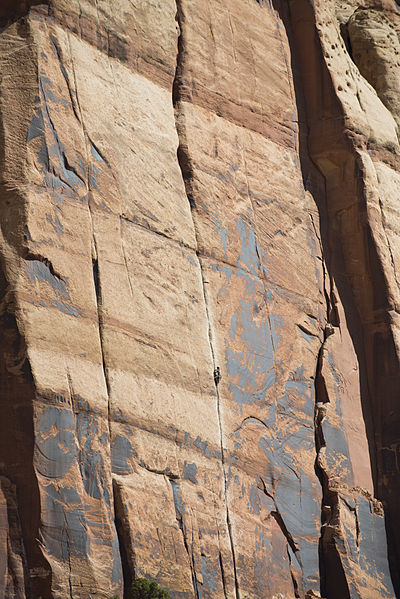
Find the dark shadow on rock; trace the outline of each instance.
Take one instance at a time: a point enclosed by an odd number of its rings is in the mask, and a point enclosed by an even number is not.
[[[50,4],[50,0],[1,0],[0,5],[0,29],[28,14],[31,8],[35,6],[46,8]]]
[[[299,123],[299,150],[304,187],[314,198],[319,212],[321,240],[326,267],[331,278],[335,283],[346,317],[347,325],[359,363],[359,378],[363,416],[366,428],[375,496],[381,500],[385,507],[385,520],[387,531],[389,561],[393,582],[398,595],[400,589],[398,576],[396,544],[394,530],[397,525],[396,502],[389,491],[382,484],[383,473],[377,448],[376,432],[383,424],[377,415],[380,410],[375,388],[371,391],[371,381],[368,370],[371,366],[371,355],[377,353],[366,342],[365,325],[355,300],[352,284],[346,273],[346,261],[339,227],[333,207],[328,205],[329,200],[325,177],[313,159],[324,144],[330,144],[331,140],[323,131],[330,118],[337,131],[334,140],[337,151],[349,156],[355,164],[354,179],[359,179],[358,167],[351,142],[345,136],[345,127],[342,109],[334,91],[330,75],[325,64],[320,41],[317,34],[312,3],[307,0],[271,0],[273,6],[284,25],[290,46],[292,75],[294,83]],[[377,256],[376,246],[371,238],[371,232],[367,230],[364,237],[365,269],[372,279],[371,303],[385,305],[383,272]],[[329,556],[325,556],[325,563],[321,565],[321,583],[328,599],[337,599],[326,588],[328,580],[334,580],[334,573],[329,573]],[[302,13],[301,31],[294,31],[292,8]],[[393,352],[387,342],[380,350],[382,360],[389,359]],[[362,182],[357,184],[359,194],[363,194]],[[310,143],[310,130],[314,137]],[[374,298],[378,291],[382,297]]]

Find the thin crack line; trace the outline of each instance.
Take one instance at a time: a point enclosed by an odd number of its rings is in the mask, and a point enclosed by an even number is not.
[[[178,46],[175,75],[172,90],[172,96],[175,115],[175,121],[179,144],[177,155],[180,168],[190,209],[197,249],[198,247],[198,237],[195,219],[193,213],[194,208],[191,194],[188,188],[193,177],[190,160],[181,143],[182,139],[177,120],[177,105],[180,100],[179,91],[179,78],[182,73],[183,67],[183,13],[181,4],[181,0],[176,0],[176,18],[179,28]],[[235,584],[235,593],[236,599],[240,599],[239,587],[237,574],[236,561],[230,516],[227,498],[227,491],[228,485],[226,467],[225,451],[223,441],[223,433],[221,407],[221,400],[217,383],[215,383],[216,395],[217,400],[216,404],[219,430],[221,453],[222,460],[221,460],[224,477],[224,488],[226,519],[227,527],[231,550]],[[208,327],[208,337],[211,356],[214,370],[217,366],[214,348],[214,344],[211,326],[211,317],[202,261],[196,252],[199,262],[204,303]],[[185,169],[183,162],[183,153],[187,163],[188,169]]]

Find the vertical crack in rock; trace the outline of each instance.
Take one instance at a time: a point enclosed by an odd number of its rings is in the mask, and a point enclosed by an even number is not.
[[[328,255],[327,271],[334,279],[345,311],[347,325],[358,360],[361,403],[366,429],[376,496],[384,502],[387,526],[400,546],[399,521],[396,493],[398,482],[384,472],[381,455],[382,439],[389,424],[389,410],[392,409],[391,419],[398,418],[395,406],[399,387],[398,364],[388,311],[391,303],[383,257],[380,253],[374,215],[368,202],[373,202],[366,185],[367,174],[362,155],[356,146],[358,142],[344,113],[344,108],[337,95],[321,41],[325,31],[316,20],[315,12],[319,8],[306,0],[272,0],[285,25],[291,49],[297,104],[302,115],[299,119],[300,131],[300,155],[305,185],[314,195],[320,215],[322,244]],[[315,418],[315,434],[317,457],[315,469],[321,483],[323,494],[320,558],[322,594],[328,598],[349,597],[348,573],[341,558],[346,552],[340,532],[339,500],[334,480],[329,480],[323,466],[326,445],[322,426],[328,399],[322,375],[324,340],[318,360],[315,382],[316,403]],[[398,572],[396,564],[396,541],[388,535],[388,553],[393,580]],[[353,211],[343,209],[345,197],[354,197]],[[313,171],[325,181],[325,195],[319,187],[318,180],[313,181]],[[336,326],[336,320],[327,301],[328,313],[327,322]],[[360,136],[360,144],[367,152],[369,140]],[[355,240],[351,248],[344,242],[350,238]],[[356,261],[358,266],[356,274],[352,268]]]
[[[81,123],[81,120],[78,114],[78,108],[76,98],[73,92],[70,81],[69,76],[65,68],[64,63],[62,58],[62,54],[57,41],[54,35],[51,35],[51,41],[55,51],[55,53],[60,65],[61,72],[63,76],[66,83],[71,103],[74,114],[77,120]]]
[[[110,163],[106,161],[92,141],[86,127],[79,99],[77,80],[73,59],[73,55],[70,37],[68,35],[70,58],[75,90],[75,94],[73,93],[68,75],[65,71],[61,53],[54,39],[52,38],[64,77],[68,86],[70,97],[74,107],[74,113],[81,126],[85,142],[87,171],[86,175],[87,179],[86,186],[88,190],[88,209],[90,218],[92,247],[92,263],[93,281],[95,294],[102,368],[107,392],[107,417],[111,461],[111,390],[108,369],[105,358],[104,343],[104,331],[102,309],[102,299],[101,278],[99,266],[99,256],[93,220],[92,189],[90,166],[90,147],[94,148],[110,170]],[[126,517],[121,496],[121,491],[117,482],[113,480],[112,485],[114,512],[114,523],[117,537],[119,554],[122,568],[123,580],[123,596],[127,599],[135,570],[135,556],[132,547],[129,551],[129,542],[125,530],[129,530],[129,526],[125,523]]]
[[[73,55],[70,38],[68,36],[72,72],[74,80],[76,104],[77,108],[76,117],[81,125],[85,142],[87,170],[87,181],[85,184],[88,190],[88,208],[90,217],[92,238],[93,250],[94,255],[92,259],[93,275],[93,280],[95,291],[99,334],[102,365],[107,391],[108,401],[108,423],[110,443],[111,445],[111,425],[110,402],[110,382],[104,352],[104,339],[102,309],[102,300],[100,274],[97,243],[94,229],[93,218],[93,210],[91,196],[92,187],[91,183],[90,162],[90,150],[91,140],[84,121],[82,109],[80,104],[78,90],[76,74],[73,59]],[[61,64],[63,65],[59,49],[56,50]]]
[[[286,538],[287,542],[294,554],[298,553],[298,548],[291,534],[288,530],[276,502],[274,495],[267,490],[267,486],[263,478],[259,478],[262,484],[262,490],[264,494],[272,500],[274,505],[275,509],[270,512],[270,516],[273,517],[276,522],[281,530],[284,537]]]
[[[349,32],[349,28],[348,25],[351,18],[354,14],[355,14],[356,10],[348,19],[346,23],[341,23],[340,26],[340,33],[344,43],[347,51],[350,57],[353,61],[354,63],[353,51]]]
[[[98,257],[92,259],[93,276],[93,280],[95,289],[97,312],[100,340],[101,352],[102,366],[104,374],[107,389],[108,397],[110,397],[110,386],[106,363],[105,364],[105,359],[103,347],[103,320],[101,311],[102,303],[102,297],[100,281],[99,269],[98,262]],[[97,255],[97,246],[96,248],[96,257]],[[110,422],[110,413],[108,416]]]
[[[322,373],[324,360],[324,354],[326,341],[335,331],[335,327],[339,327],[340,323],[333,291],[333,278],[327,267],[325,254],[321,238],[312,216],[310,215],[314,231],[320,245],[323,273],[323,288],[326,310],[325,318],[327,323],[323,332],[323,339],[317,357],[314,384],[315,394],[314,427],[316,456],[315,461],[315,472],[320,482],[322,491],[321,512],[321,527],[319,543],[320,573],[320,588],[322,596],[332,599],[331,589],[337,587],[340,591],[341,599],[350,599],[350,593],[334,537],[340,535],[339,494],[332,489],[328,474],[323,465],[322,454],[326,447],[322,424],[326,414],[327,405],[330,401],[324,377]],[[331,571],[336,573],[336,580],[331,580]],[[335,564],[333,568],[328,564]]]
[[[260,477],[261,486],[258,487],[268,498],[272,500],[275,509],[270,512],[269,517],[273,518],[277,524],[286,540],[287,544],[287,552],[290,568],[290,574],[293,586],[293,589],[296,599],[301,597],[300,593],[299,584],[292,566],[292,558],[290,550],[297,561],[301,569],[303,569],[302,563],[299,554],[299,549],[292,535],[289,531],[282,516],[275,499],[274,494],[268,491],[267,486],[263,478]],[[297,477],[298,475],[293,471]]]
[[[295,597],[296,599],[300,599],[301,596],[299,590],[299,586],[292,567],[292,558],[290,554],[289,548],[287,548],[287,553],[290,569],[290,573],[292,581],[294,592]]]
[[[134,298],[134,295],[132,282],[131,277],[129,271],[128,263],[126,254],[125,247],[123,240],[122,241],[121,246],[122,250],[125,268],[128,282],[131,295],[132,298]]]
[[[336,94],[331,74],[326,63],[314,14],[308,26],[314,28],[316,58],[320,64],[326,88],[325,95],[329,99],[322,105],[314,106],[310,133],[312,140],[310,155],[327,182],[329,207],[328,216],[330,227],[328,238],[335,270],[343,261],[346,280],[336,278],[342,289],[342,298],[346,295],[345,285],[351,290],[352,298],[344,303],[345,310],[358,312],[358,322],[362,337],[358,340],[358,333],[348,319],[348,324],[360,365],[361,400],[369,445],[371,465],[377,497],[384,502],[387,527],[397,539],[392,540],[388,534],[388,554],[394,584],[399,586],[397,561],[400,541],[397,491],[400,486],[393,475],[387,477],[382,460],[382,442],[385,436],[385,428],[390,429],[390,422],[399,418],[396,407],[398,391],[400,384],[398,372],[399,359],[396,352],[388,311],[394,310],[387,270],[379,236],[379,225],[375,224],[375,212],[371,205],[374,199],[367,182],[369,177],[366,163],[351,130],[346,130],[345,111]],[[340,194],[332,190],[337,182],[338,173],[329,168],[325,159],[327,142],[321,143],[320,119],[327,114],[328,109],[331,121],[342,119],[342,131],[334,139],[334,146],[329,148],[341,172],[345,172],[346,165],[354,164],[353,175],[343,178]],[[348,211],[340,214],[341,198],[347,194],[355,196],[356,213]],[[343,241],[352,236],[356,239],[358,270],[356,276],[351,268],[355,257]],[[332,581],[327,581],[328,589],[335,585],[334,568],[330,567]],[[299,45],[305,43],[304,30],[300,34]],[[369,140],[364,138],[364,152],[368,150]],[[334,539],[335,549],[341,538],[338,534]],[[387,251],[391,254],[390,244],[387,239]],[[306,99],[314,92],[310,88]],[[328,548],[333,545],[328,542],[324,544]],[[334,525],[336,515],[332,513]]]
[[[225,599],[228,599],[227,591],[226,586],[226,582],[224,569],[222,555],[220,550],[219,553],[219,563],[221,572],[221,576],[224,594]]]
[[[354,514],[355,525],[356,531],[356,536],[355,540],[356,544],[356,547],[359,548],[360,544],[360,524],[358,512],[358,503],[356,499],[354,501],[355,506],[353,506],[347,501],[345,497],[341,497],[342,500],[345,504],[350,512]]]
[[[329,397],[322,372],[324,356],[324,348],[327,337],[332,333],[332,325],[327,325],[324,334],[324,340],[321,345],[318,356],[315,379],[315,415],[314,420],[316,453],[315,468],[316,474],[320,482],[322,489],[321,516],[321,531],[319,543],[320,567],[320,576],[321,594],[329,599],[333,599],[332,589],[336,588],[341,599],[350,599],[350,593],[336,544],[336,538],[340,536],[339,494],[331,486],[328,475],[323,465],[322,454],[326,446],[322,424],[326,414],[326,406],[329,402]],[[332,580],[332,572],[335,572],[335,578]],[[326,310],[329,314],[329,303]]]
[[[198,237],[196,224],[193,212],[196,208],[191,184],[193,180],[193,169],[185,141],[185,134],[178,122],[178,113],[181,100],[181,84],[184,73],[184,56],[185,52],[184,41],[184,16],[181,0],[176,0],[176,20],[178,28],[177,53],[175,75],[172,88],[172,97],[176,123],[176,128],[179,142],[177,156],[191,212],[194,231],[196,239],[196,252],[199,262],[205,308],[208,326],[208,337],[211,357],[214,371],[218,365],[216,361],[209,301],[203,267],[198,248]],[[228,487],[228,478],[226,468],[226,460],[223,439],[223,432],[221,408],[221,400],[217,382],[215,382],[216,402],[222,460],[222,466],[224,478],[224,491],[226,515],[226,522],[231,551],[235,586],[235,599],[240,599],[239,583],[237,573],[236,558],[233,539],[233,534],[227,495]]]
[[[187,537],[187,531],[184,519],[184,508],[179,493],[179,487],[176,481],[167,477],[171,485],[173,494],[175,509],[177,523],[182,534],[183,542],[188,557],[191,573],[193,589],[196,599],[200,599],[200,596],[197,581],[193,552],[189,549],[189,545]]]
[[[340,320],[337,307],[337,299],[334,293],[334,285],[332,273],[330,271],[327,267],[327,262],[321,238],[321,235],[314,221],[314,217],[310,213],[310,217],[314,232],[319,244],[321,255],[323,282],[323,290],[326,307],[326,320],[329,328],[324,331],[325,340],[328,335],[328,332],[334,332],[330,327],[340,327]],[[325,183],[325,188],[324,192],[326,197],[326,180]],[[329,283],[329,289],[327,289],[327,279]],[[318,360],[321,353],[321,347],[318,356]]]
[[[96,257],[92,259],[93,279],[95,290],[98,325],[102,366],[107,392],[107,396],[108,400],[107,405],[107,416],[110,445],[111,447],[111,410],[110,401],[111,393],[108,369],[105,358],[104,345],[104,332],[102,310],[102,296],[98,260],[97,244],[95,240],[94,231],[93,234],[93,240],[95,253]]]
[[[134,574],[136,570],[136,556],[132,547],[129,536],[129,526],[126,521],[127,517],[124,507],[121,492],[121,485],[115,480],[113,480],[114,514],[114,519],[117,535],[123,575],[123,598],[128,599],[130,589],[133,581]]]
[[[223,584],[224,598],[228,599],[228,593],[226,585],[226,581],[225,570],[223,563],[223,558],[221,550],[221,544],[220,531],[218,525],[217,526],[218,543],[219,549],[218,553],[219,555],[219,562],[221,574],[222,586]]]

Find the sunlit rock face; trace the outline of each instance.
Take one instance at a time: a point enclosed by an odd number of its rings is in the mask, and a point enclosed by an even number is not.
[[[0,9],[0,596],[7,599],[124,598],[134,577],[154,579],[176,599],[394,599],[399,586],[400,526],[400,367],[400,151],[398,133],[400,121],[400,8],[393,0],[52,0],[46,2],[5,0]]]

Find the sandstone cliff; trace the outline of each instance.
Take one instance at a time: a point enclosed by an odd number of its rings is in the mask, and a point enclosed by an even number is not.
[[[27,0],[1,0],[0,15],[0,598],[122,598],[135,575],[154,579],[176,599],[393,599],[399,591],[400,523],[400,145],[400,8],[395,0]]]

